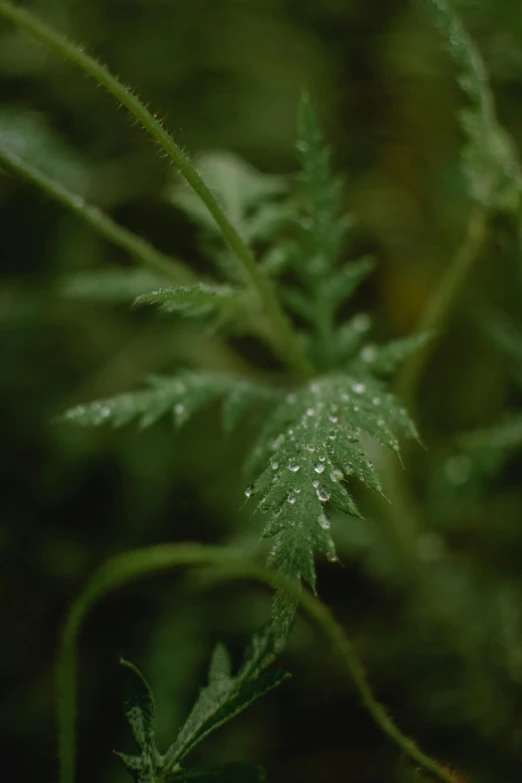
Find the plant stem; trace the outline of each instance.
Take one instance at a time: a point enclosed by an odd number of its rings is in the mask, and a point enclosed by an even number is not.
[[[138,235],[118,224],[98,208],[85,202],[82,197],[70,191],[61,184],[21,158],[0,144],[0,162],[37,187],[72,212],[115,245],[125,250],[137,260],[178,285],[196,283],[197,279],[183,263],[159,251]]]
[[[55,51],[78,66],[115,97],[118,103],[122,105],[137,119],[140,124],[158,143],[207,208],[219,227],[223,236],[238,260],[246,279],[257,293],[263,312],[270,325],[271,344],[281,359],[300,375],[309,376],[313,370],[303,351],[296,334],[279,303],[271,283],[258,267],[251,252],[223,211],[215,198],[189,160],[162,125],[130,90],[97,61],[30,13],[4,0],[0,0],[0,14]]]
[[[466,235],[463,242],[435,290],[417,327],[418,331],[428,331],[433,333],[433,337],[404,365],[397,381],[398,392],[407,401],[411,401],[415,395],[421,376],[436,342],[442,333],[465,280],[474,264],[478,259],[487,236],[488,226],[488,212],[483,206],[477,206],[473,211],[468,222]]]
[[[212,566],[224,571],[229,577],[251,579],[266,584],[272,588],[285,590],[317,625],[332,648],[345,672],[356,688],[364,706],[380,729],[396,744],[399,749],[436,778],[447,783],[458,783],[452,772],[419,749],[413,741],[402,733],[375,697],[359,660],[343,630],[326,607],[312,595],[276,573],[248,561],[243,552],[226,548],[188,544],[174,545],[168,544],[136,550],[112,557],[99,568],[72,606],[67,617],[61,640],[57,672],[59,703],[59,737],[60,783],[74,783],[76,762],[75,729],[77,706],[77,642],[84,620],[94,604],[106,594],[143,576],[161,572],[179,566]]]

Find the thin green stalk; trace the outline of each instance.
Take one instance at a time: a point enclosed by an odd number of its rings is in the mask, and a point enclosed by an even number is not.
[[[270,325],[271,342],[274,349],[285,362],[300,375],[310,376],[313,370],[301,347],[298,338],[279,303],[271,283],[257,266],[252,253],[228,219],[215,198],[189,160],[162,125],[130,90],[98,62],[60,34],[27,11],[17,7],[4,0],[0,0],[0,15],[9,20],[41,42],[78,66],[104,88],[137,119],[139,123],[158,143],[207,208],[219,227],[223,236],[238,260],[247,280],[257,293],[264,313]]]
[[[429,331],[433,336],[404,366],[397,380],[397,389],[404,399],[411,401],[415,395],[421,375],[436,344],[436,338],[441,336],[464,283],[471,269],[479,257],[487,237],[488,227],[488,212],[483,206],[477,206],[472,213],[468,223],[466,235],[464,240],[435,290],[417,327],[417,331]]]
[[[404,735],[374,696],[361,664],[343,630],[326,607],[312,595],[276,573],[247,561],[243,552],[221,547],[213,547],[190,544],[173,545],[169,544],[141,549],[115,556],[100,567],[72,606],[67,617],[61,641],[57,674],[59,701],[59,737],[60,783],[74,783],[76,762],[75,739],[75,728],[77,708],[77,648],[78,638],[85,619],[93,605],[105,595],[141,577],[181,566],[211,566],[221,570],[231,577],[256,580],[273,588],[286,590],[317,625],[330,645],[343,669],[356,688],[364,706],[380,729],[396,744],[398,748],[437,779],[446,783],[457,783],[456,775],[419,749],[414,741]]]
[[[98,208],[85,202],[82,197],[70,191],[61,184],[21,158],[0,143],[0,163],[8,167],[18,175],[36,186],[50,197],[61,204],[89,225],[96,231],[117,246],[125,250],[138,261],[179,285],[196,283],[197,279],[183,263],[159,251],[138,235],[118,224]]]

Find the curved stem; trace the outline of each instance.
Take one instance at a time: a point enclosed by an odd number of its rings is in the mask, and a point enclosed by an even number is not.
[[[125,250],[137,260],[177,284],[188,284],[198,282],[196,278],[188,267],[181,262],[159,251],[141,237],[117,223],[98,208],[85,202],[83,198],[70,191],[60,183],[53,179],[6,148],[0,142],[0,163],[8,167],[20,176],[36,186],[50,197],[64,206],[112,243]]]
[[[41,42],[78,66],[111,94],[136,118],[139,123],[158,143],[207,208],[219,227],[224,238],[237,258],[246,279],[257,293],[263,311],[271,326],[270,332],[272,345],[282,359],[299,374],[307,376],[312,374],[312,368],[303,352],[296,335],[278,301],[271,283],[257,266],[252,253],[229,220],[213,195],[189,160],[162,125],[134,94],[103,66],[77,46],[27,11],[0,0],[0,15],[14,23]]]
[[[487,236],[488,226],[488,214],[486,209],[481,206],[475,208],[469,219],[465,238],[432,296],[418,326],[418,331],[428,331],[433,333],[433,337],[405,364],[397,379],[397,389],[405,400],[411,400],[415,394],[419,381],[428,359],[436,343],[436,338],[440,337],[463,284],[472,267],[479,257]]]
[[[275,589],[285,589],[317,625],[329,643],[344,671],[355,686],[364,706],[380,729],[409,757],[439,780],[448,783],[458,783],[452,772],[419,749],[413,741],[402,733],[375,697],[359,660],[343,630],[326,607],[313,596],[274,572],[248,562],[243,552],[221,547],[202,546],[191,544],[174,544],[145,548],[115,556],[100,567],[72,606],[67,617],[61,641],[57,674],[59,701],[59,735],[60,783],[74,783],[76,762],[75,737],[77,686],[77,641],[84,621],[92,606],[106,594],[143,576],[167,570],[179,566],[214,566],[234,578],[254,579]]]

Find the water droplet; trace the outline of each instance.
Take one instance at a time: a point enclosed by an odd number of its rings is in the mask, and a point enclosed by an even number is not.
[[[316,489],[318,488],[320,483],[319,480],[314,480],[312,483],[313,488]]]
[[[353,408],[354,412],[359,412],[360,408],[358,405],[355,405]]]
[[[306,412],[306,415],[309,417],[311,417],[315,415],[315,409],[311,408],[308,408]]]
[[[315,446],[312,444],[307,444],[306,447],[307,451],[311,453],[315,452]]]
[[[325,468],[324,464],[319,463],[314,467],[314,471],[319,474],[323,472],[325,469]]]
[[[330,495],[329,493],[325,488],[321,487],[319,487],[316,491],[317,496],[320,502],[326,502],[330,499]]]
[[[334,430],[330,430],[328,434],[328,438],[331,440],[335,440],[337,435],[337,434]]]
[[[345,402],[348,402],[350,399],[350,395],[347,393],[345,392],[341,394],[341,400]]]
[[[177,403],[174,407],[174,411],[176,416],[178,417],[182,417],[184,415],[185,411],[185,406],[181,403]]]
[[[253,493],[254,489],[253,485],[249,485],[245,490],[245,496],[248,498],[250,498]]]
[[[285,437],[284,434],[281,434],[272,442],[271,447],[274,451],[279,449],[284,441]]]
[[[335,553],[336,552],[330,552],[327,554],[327,558],[329,562],[335,563],[339,562],[339,561]]]
[[[279,468],[279,463],[275,460],[271,462],[271,466],[272,470],[277,470],[278,466]]]
[[[339,422],[338,421],[338,417],[332,414],[328,417],[330,422],[335,423]]]
[[[375,346],[371,344],[367,344],[362,350],[361,353],[361,357],[364,362],[370,363],[374,361],[377,355],[377,350]]]
[[[109,417],[111,412],[109,408],[107,407],[103,407],[100,412],[100,416],[103,418],[105,418]]]
[[[297,397],[295,393],[289,393],[288,395],[287,393],[286,402],[289,404],[294,404],[296,401]]]
[[[317,393],[319,391],[319,387],[320,388],[318,383],[314,382],[315,383],[311,383],[309,388],[313,393]]]
[[[260,503],[263,504],[266,500],[268,496],[268,492],[265,492],[261,498],[260,499]]]
[[[326,458],[326,456],[324,455],[320,455],[319,457],[319,461],[321,462],[325,462]]]
[[[287,498],[288,503],[293,504],[291,505],[295,504],[295,503],[297,499],[295,495],[291,494],[289,494],[289,496]]]
[[[260,506],[260,511],[263,513],[267,513],[269,510],[269,506],[267,505],[264,505]]]
[[[344,476],[343,472],[338,469],[335,469],[331,471],[330,476],[331,480],[335,482],[338,482],[342,480]]]
[[[385,420],[381,417],[377,419],[377,425],[381,427],[385,426]]]
[[[330,521],[323,512],[318,517],[318,522],[322,529],[327,530],[329,529],[331,525]]]
[[[299,494],[301,493],[301,489],[299,488],[294,488],[293,491],[295,494]]]
[[[352,385],[352,391],[357,394],[363,394],[366,390],[366,386],[362,383],[357,383]]]
[[[360,313],[355,316],[352,320],[352,325],[355,330],[359,332],[363,332],[367,330],[370,326],[370,317],[365,313]]]
[[[381,399],[378,397],[374,397],[372,400],[372,402],[374,406],[378,406],[381,405]]]
[[[288,467],[290,471],[295,473],[296,472],[300,470],[300,465],[297,463],[289,463]]]
[[[273,517],[276,518],[280,516],[282,512],[282,508],[281,507],[277,507],[273,509],[272,514]]]

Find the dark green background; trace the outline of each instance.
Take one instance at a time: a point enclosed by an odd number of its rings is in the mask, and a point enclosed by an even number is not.
[[[146,432],[70,429],[52,422],[67,405],[138,387],[144,375],[187,365],[224,366],[210,343],[184,324],[118,306],[81,304],[58,296],[57,279],[75,270],[129,263],[128,259],[31,187],[0,170],[0,296],[1,522],[1,766],[14,781],[56,781],[53,668],[60,625],[70,601],[99,562],[125,548],[165,541],[233,542],[255,550],[260,524],[243,505],[242,463],[254,430],[246,424],[233,438],[221,435],[216,409],[209,410],[177,434],[166,420]],[[350,251],[376,253],[380,264],[352,307],[374,310],[377,334],[392,338],[414,329],[432,291],[464,234],[469,203],[459,165],[460,130],[455,115],[463,99],[454,83],[451,63],[422,3],[403,0],[42,0],[27,5],[96,55],[162,115],[178,142],[192,154],[209,149],[231,149],[265,172],[294,172],[295,114],[300,88],[308,86],[332,148],[335,168],[346,175],[346,207],[358,216]],[[511,378],[512,364],[483,333],[479,324],[486,304],[521,320],[522,266],[514,220],[500,216],[427,369],[415,405],[426,449],[407,447],[404,459],[419,527],[420,584],[405,577],[388,512],[362,495],[367,521],[334,521],[343,568],[319,562],[319,590],[354,640],[376,692],[408,735],[478,783],[518,782],[522,765],[522,506],[520,450],[490,461],[488,448],[476,458],[460,454],[454,440],[461,431],[492,424],[507,409],[522,409],[522,396]],[[249,634],[269,616],[269,595],[243,585],[209,589],[176,573],[128,587],[95,610],[82,640],[78,783],[123,783],[127,776],[111,749],[131,749],[118,700],[117,663],[120,653],[141,666],[157,693],[162,741],[171,739],[203,680],[212,644],[221,638],[238,659]],[[163,197],[172,172],[147,138],[90,79],[0,21],[0,134],[8,129],[49,172],[164,249],[203,269],[196,231]],[[252,760],[266,765],[269,781],[393,783],[417,779],[373,725],[312,628],[300,621],[283,662],[295,677],[209,740],[194,755],[194,763]],[[488,62],[502,122],[522,143],[522,6],[509,0],[462,0],[457,6]],[[234,347],[266,369],[274,364],[259,346],[238,339]]]

